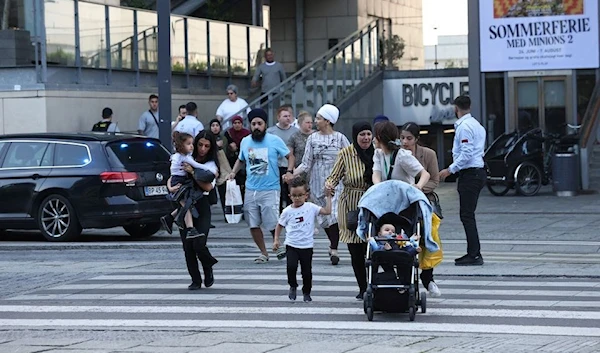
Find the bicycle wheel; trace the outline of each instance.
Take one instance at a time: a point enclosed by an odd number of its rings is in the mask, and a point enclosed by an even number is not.
[[[524,196],[532,196],[536,195],[539,191],[542,185],[542,174],[539,168],[534,164],[530,162],[524,162],[516,168],[515,182],[515,186],[518,193]]]
[[[486,185],[490,193],[495,196],[503,196],[509,192],[510,188],[510,187],[504,183],[499,183],[491,182],[487,181]]]

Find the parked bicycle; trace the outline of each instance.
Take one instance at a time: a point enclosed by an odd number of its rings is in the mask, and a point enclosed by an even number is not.
[[[540,128],[533,129],[521,135],[517,132],[500,135],[484,153],[484,159],[488,173],[487,182],[487,188],[494,196],[502,196],[512,189],[516,189],[517,194],[525,196],[533,196],[537,194],[543,185],[548,185],[552,180],[552,156],[558,152],[572,152],[578,141],[578,131],[582,127],[568,124],[568,126],[574,133],[564,136],[557,134],[544,134]]]

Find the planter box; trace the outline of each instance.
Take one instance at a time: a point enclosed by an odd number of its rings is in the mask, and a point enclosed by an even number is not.
[[[34,60],[33,56],[34,50],[31,41],[30,32],[25,30],[16,30],[10,29],[8,30],[0,30],[0,53],[3,53],[0,57],[0,67],[28,66],[32,64]]]

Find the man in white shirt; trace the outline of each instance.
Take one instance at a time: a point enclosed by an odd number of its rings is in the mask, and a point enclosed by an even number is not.
[[[179,122],[173,131],[184,132],[194,137],[201,131],[204,130],[204,126],[197,118],[197,106],[194,102],[190,102],[186,104],[186,109],[187,113],[186,117]]]
[[[462,266],[483,265],[484,262],[480,252],[480,242],[475,217],[475,212],[480,192],[486,182],[487,177],[483,159],[486,136],[486,132],[482,125],[470,114],[471,101],[469,97],[464,95],[456,98],[454,104],[458,119],[455,123],[455,134],[452,151],[453,157],[453,162],[448,168],[441,171],[439,175],[441,181],[450,175],[458,173],[458,182],[457,189],[459,194],[460,210],[460,218],[466,234],[467,242],[467,254],[455,260],[455,265]]]

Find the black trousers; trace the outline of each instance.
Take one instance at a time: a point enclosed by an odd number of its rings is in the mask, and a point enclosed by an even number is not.
[[[289,196],[289,185],[280,178],[280,212],[288,205],[292,203],[291,199]],[[288,168],[279,167],[280,175],[280,177],[284,175],[287,172]]]
[[[286,246],[287,266],[287,271],[288,283],[290,287],[297,288],[298,284],[296,276],[297,275],[298,263],[300,263],[303,285],[302,290],[303,294],[310,294],[312,287],[312,264],[313,248],[301,249],[289,246]]]
[[[432,269],[422,270],[420,276],[421,282],[424,288],[427,289],[428,289],[429,284],[432,282],[434,282],[433,277],[433,267]]]
[[[350,253],[352,266],[359,289],[360,292],[365,292],[367,288],[367,283],[366,264],[365,262],[367,250],[367,243],[348,243],[347,246]]]
[[[460,171],[458,179],[457,188],[459,194],[460,212],[460,218],[465,231],[467,243],[467,254],[472,257],[480,255],[480,242],[475,217],[475,213],[480,193],[486,181],[486,171],[482,168],[468,168]]]
[[[219,195],[221,205],[223,210],[225,209],[225,205],[226,189],[226,183],[223,184],[216,187]]]
[[[209,201],[207,197],[203,197],[197,202],[195,206],[200,216],[194,220],[194,226],[202,236],[192,239],[186,240],[186,229],[180,230],[180,235],[182,242],[187,268],[193,282],[198,284],[202,283],[202,277],[199,268],[198,259],[202,265],[205,275],[212,270],[212,266],[219,262],[212,255],[206,245],[211,222],[211,214]]]

